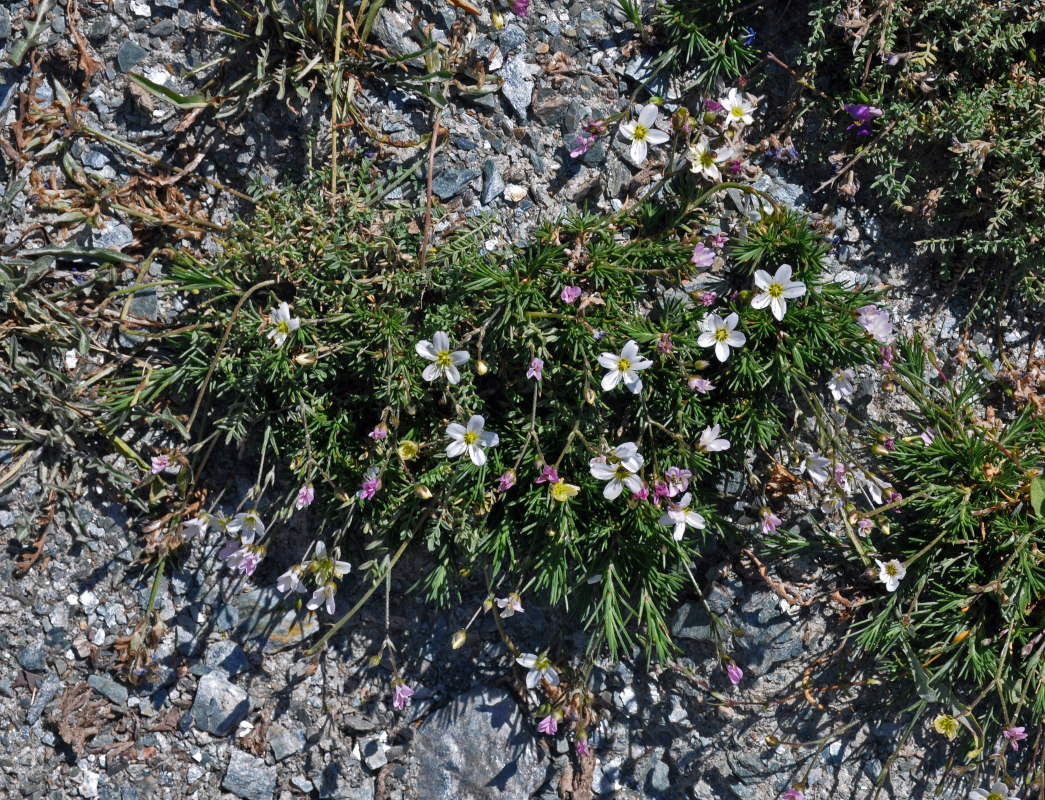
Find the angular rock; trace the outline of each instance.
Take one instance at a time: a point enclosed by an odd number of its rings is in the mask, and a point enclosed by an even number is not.
[[[504,81],[501,91],[521,120],[525,121],[527,117],[527,111],[532,101],[534,86],[532,75],[540,71],[540,67],[527,63],[522,54],[516,54],[506,61],[502,71]]]
[[[497,167],[496,162],[492,159],[488,159],[485,163],[483,169],[483,187],[481,197],[481,204],[488,205],[504,191],[505,187],[505,183]]]
[[[358,761],[350,760],[343,762],[334,762],[325,767],[321,775],[313,777],[313,783],[318,786],[318,795],[321,800],[372,800],[374,793],[374,782],[362,774],[362,768]]]
[[[46,649],[43,641],[36,641],[27,645],[17,652],[16,658],[19,664],[22,668],[31,672],[38,672],[43,671],[46,667]]]
[[[88,685],[114,703],[121,706],[126,705],[128,697],[128,689],[107,676],[93,674],[88,677]]]
[[[480,170],[472,168],[465,169],[443,170],[436,175],[432,182],[432,190],[442,200],[448,200],[464,191],[472,181],[480,177]]]
[[[539,89],[533,98],[532,109],[534,116],[542,123],[549,126],[556,126],[561,125],[566,116],[570,101],[562,92],[550,87]]]
[[[410,35],[411,21],[407,16],[396,11],[387,5],[383,5],[380,9],[374,21],[371,32],[374,39],[396,57],[401,57],[420,50],[420,45],[416,43]]]
[[[213,672],[201,677],[191,711],[196,727],[218,736],[226,736],[245,718],[249,710],[248,695],[244,690],[232,684],[219,672]]]
[[[286,728],[277,722],[269,728],[268,739],[274,757],[277,762],[304,750],[307,742],[304,730],[299,728],[294,729]]]
[[[221,670],[231,677],[248,670],[250,666],[245,653],[239,645],[229,640],[219,640],[208,647],[204,657],[204,664]]]
[[[744,654],[741,666],[755,676],[764,675],[774,664],[792,659],[802,654],[804,650],[799,622],[780,610],[778,597],[770,592],[761,592],[752,596],[743,606],[740,624],[746,634],[737,640]]]
[[[120,70],[125,73],[130,71],[135,65],[148,55],[148,51],[144,48],[132,41],[129,40],[124,42],[119,51],[117,56],[117,60]]]
[[[236,629],[236,638],[241,641],[246,639],[261,646],[262,652],[271,653],[296,645],[319,630],[319,625],[314,612],[306,610],[299,611],[286,609],[282,594],[272,586],[240,594],[234,602],[239,613],[240,621]]]
[[[35,724],[39,719],[43,712],[46,705],[54,699],[62,685],[57,676],[49,672],[45,677],[42,683],[39,684],[36,696],[27,712],[26,721],[29,725]]]
[[[428,717],[414,738],[412,768],[409,776],[407,797],[413,800],[489,800],[493,798],[529,798],[545,782],[547,766],[511,694],[502,689],[479,687],[457,698],[451,705]]]
[[[273,797],[276,787],[277,767],[267,767],[263,759],[256,758],[238,749],[233,749],[225,776],[222,782],[222,788],[245,800],[269,800]]]

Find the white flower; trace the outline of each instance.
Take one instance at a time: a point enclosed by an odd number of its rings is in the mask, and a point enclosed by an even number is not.
[[[433,362],[424,369],[422,375],[425,380],[432,381],[441,376],[445,377],[450,384],[457,384],[461,378],[458,368],[469,360],[469,354],[464,351],[451,351],[448,336],[444,331],[437,331],[433,337],[433,341],[423,340],[415,344],[415,351],[422,357]]]
[[[486,462],[487,458],[484,448],[496,446],[500,440],[497,434],[483,431],[485,420],[481,415],[472,415],[466,427],[456,423],[451,423],[447,428],[447,435],[453,440],[446,448],[446,454],[450,457],[458,457],[466,452],[473,463],[478,466],[483,466]]]
[[[546,681],[552,686],[558,686],[559,678],[556,671],[552,666],[546,654],[539,655],[526,653],[516,659],[518,664],[528,669],[526,684],[529,689],[534,688],[542,679]]]
[[[274,310],[269,313],[270,322],[275,326],[267,333],[267,338],[274,339],[274,343],[278,347],[282,346],[290,334],[295,331],[300,327],[300,320],[290,316],[289,304],[283,302]]]
[[[719,438],[720,428],[720,424],[706,428],[702,433],[696,447],[699,450],[706,453],[723,451],[729,449],[730,445],[729,439]]]
[[[340,578],[347,574],[351,569],[350,563],[338,560],[328,555],[325,544],[319,540],[316,544],[311,568],[320,580],[328,580],[332,578]]]
[[[521,598],[517,593],[513,592],[504,598],[497,598],[495,601],[498,607],[502,609],[500,616],[503,618],[510,618],[515,612],[524,613],[524,609],[521,604]]]
[[[969,800],[1019,800],[1017,795],[1008,793],[1011,792],[1003,781],[996,780],[991,786],[989,791],[984,789],[974,789],[969,795]]]
[[[816,484],[823,486],[827,481],[829,476],[828,469],[831,465],[830,460],[814,452],[808,452],[799,464],[799,473],[805,471]]]
[[[647,159],[647,142],[656,145],[663,144],[669,140],[668,134],[653,128],[658,115],[658,108],[652,104],[647,104],[640,113],[637,121],[627,123],[621,126],[621,131],[632,142],[631,149],[631,156],[633,161],[640,165]]]
[[[637,372],[651,366],[653,362],[639,355],[637,343],[633,340],[628,340],[619,356],[607,352],[599,355],[598,360],[599,364],[610,371],[603,377],[601,384],[604,391],[610,391],[623,381],[626,387],[634,394],[638,394],[642,388],[642,381]]]
[[[884,563],[880,560],[874,559],[879,568],[879,578],[885,585],[887,591],[894,592],[898,587],[900,580],[905,577],[906,571],[904,567],[898,560],[894,559]]]
[[[890,312],[885,309],[879,309],[876,305],[870,304],[857,309],[857,323],[870,335],[877,341],[887,345],[893,336],[893,326],[890,320]]]
[[[290,568],[278,578],[276,586],[280,592],[285,593],[292,591],[302,593],[306,591],[303,580],[303,568],[299,565],[295,565]]]
[[[706,136],[701,136],[698,142],[689,145],[689,155],[691,162],[691,172],[701,174],[711,181],[721,181],[720,164],[729,159],[732,154],[731,148],[725,146],[713,151]]]
[[[705,519],[700,514],[688,509],[692,498],[691,493],[686,492],[678,502],[668,503],[667,511],[660,519],[660,524],[674,527],[673,538],[677,541],[681,541],[687,526],[702,530],[705,526]]]
[[[772,278],[765,270],[757,270],[754,275],[754,280],[757,288],[761,290],[752,300],[752,308],[761,309],[769,305],[773,315],[778,321],[782,320],[786,312],[786,299],[791,299],[803,296],[806,292],[806,287],[803,282],[790,280],[792,273],[792,267],[788,264],[781,264]]]
[[[202,536],[207,532],[211,519],[210,515],[202,511],[197,517],[184,523],[182,530],[182,537],[186,541],[198,535]]]
[[[244,544],[250,544],[254,542],[255,538],[264,534],[265,528],[256,509],[239,513],[228,522],[225,527],[226,532],[239,534],[240,541]]]
[[[832,377],[828,380],[827,385],[835,401],[848,400],[852,398],[855,389],[853,381],[854,381],[856,374],[854,369],[850,368],[842,370],[837,368],[833,370]]]
[[[725,320],[719,315],[714,313],[708,314],[700,323],[702,332],[698,339],[699,346],[704,347],[714,346],[716,358],[721,362],[725,362],[730,356],[730,348],[738,348],[744,345],[746,341],[746,335],[735,330],[739,320],[738,314],[733,312]]]
[[[719,101],[725,111],[729,124],[748,125],[753,123],[752,113],[755,109],[755,105],[749,101],[735,88],[731,88],[726,97]]]
[[[335,603],[336,585],[332,582],[328,582],[321,587],[315,590],[312,596],[306,605],[308,609],[315,610],[324,605],[328,614],[333,615],[335,608]]]
[[[643,489],[643,480],[636,474],[644,464],[644,457],[639,453],[635,444],[627,441],[618,446],[607,455],[593,458],[589,462],[591,476],[608,482],[603,491],[604,498],[611,500],[617,498],[625,486],[635,494]]]

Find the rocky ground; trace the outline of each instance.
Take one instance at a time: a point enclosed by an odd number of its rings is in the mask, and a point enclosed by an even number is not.
[[[735,640],[746,678],[734,688],[724,674],[707,614],[695,599],[684,603],[671,622],[682,652],[672,667],[649,668],[641,652],[593,671],[601,723],[590,732],[593,767],[577,757],[566,739],[537,735],[521,678],[487,613],[459,650],[450,641],[484,599],[481,588],[453,612],[434,610],[406,591],[424,565],[413,562],[396,575],[389,625],[403,671],[418,691],[404,713],[392,710],[387,663],[370,664],[385,635],[384,606],[376,596],[349,628],[315,659],[298,645],[314,639],[322,620],[285,609],[272,584],[285,565],[273,556],[248,582],[234,581],[201,542],[161,581],[155,602],[164,626],[149,683],[134,685],[114,679],[113,647],[149,603],[152,576],[140,567],[141,537],[125,507],[90,485],[75,500],[75,519],[61,511],[49,522],[42,557],[24,576],[9,557],[0,566],[0,730],[0,784],[10,798],[155,798],[554,798],[566,787],[583,797],[587,780],[595,797],[770,799],[803,778],[810,798],[863,796],[902,740],[903,725],[872,712],[890,701],[883,688],[833,689],[834,684],[870,677],[839,654],[846,611],[824,596],[840,581],[811,563],[792,564],[765,580],[751,560],[722,553],[701,576],[711,610],[745,633]],[[113,188],[169,174],[149,157],[241,190],[252,173],[274,183],[300,173],[314,158],[309,135],[330,130],[322,96],[290,108],[266,95],[241,119],[221,122],[205,114],[194,120],[127,81],[131,71],[187,95],[204,79],[186,74],[221,51],[220,14],[199,0],[85,0],[52,8],[40,29],[34,59],[0,71],[0,121],[13,126],[28,91],[44,106],[78,96],[77,121],[103,136],[63,127],[70,155],[91,186]],[[537,222],[583,204],[611,210],[660,176],[631,162],[624,139],[602,140],[579,160],[568,156],[583,121],[621,111],[648,71],[649,55],[613,7],[535,0],[530,14],[495,30],[486,7],[477,19],[474,48],[504,85],[487,96],[454,98],[440,121],[450,134],[435,163],[433,191],[453,215],[492,214],[491,238],[502,243],[523,241]],[[802,157],[780,160],[752,138],[751,178],[783,202],[823,214],[835,228],[839,278],[889,285],[906,329],[922,329],[945,348],[956,346],[970,297],[947,297],[917,276],[910,233],[858,206],[812,194],[822,170]],[[126,252],[137,262],[156,244],[178,239],[177,228],[126,211],[70,221],[53,204],[69,173],[45,158],[21,164],[3,156],[4,244],[13,251],[68,242]],[[358,102],[372,124],[393,142],[408,142],[431,128],[431,110],[414,95],[363,80]],[[947,754],[940,743],[917,734],[902,744],[881,796],[923,798],[938,786]],[[394,55],[413,52],[409,20],[420,12],[444,33],[465,13],[450,6],[415,8],[400,0],[379,13],[372,38]],[[221,224],[245,206],[215,185],[184,177],[165,198],[182,213]],[[0,530],[9,538],[30,501],[46,489],[32,468],[0,497]],[[572,634],[532,606],[511,633],[523,651]],[[31,26],[29,2],[17,0],[0,8],[0,56],[10,55]],[[423,170],[426,152],[416,147],[377,146],[361,135],[358,146],[377,150],[386,162]],[[141,292],[134,300],[135,317],[170,321],[179,311],[173,300]],[[1004,320],[1008,347],[1027,346],[1031,326],[1018,318]],[[874,415],[889,413],[871,378],[861,386]],[[420,203],[419,184],[405,184],[389,200]],[[348,582],[338,607],[349,608],[365,588]],[[783,582],[809,605],[791,606],[774,590]],[[190,247],[217,248],[212,234],[201,231]],[[860,709],[873,722],[843,730]],[[802,694],[810,665],[816,665],[813,693]],[[744,486],[737,474],[723,488],[732,494]],[[987,346],[987,333],[974,333],[973,344]],[[157,258],[149,274],[160,275],[166,265]],[[84,69],[83,52],[98,65]],[[0,470],[13,459],[0,452]]]

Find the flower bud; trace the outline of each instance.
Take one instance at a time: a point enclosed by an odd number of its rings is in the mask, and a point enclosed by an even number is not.
[[[776,736],[771,734],[765,737],[765,742],[768,747],[777,747],[780,743],[780,739]]]
[[[304,366],[310,366],[316,363],[317,357],[311,353],[303,352],[294,356],[293,360],[298,364]]]
[[[710,111],[706,111],[703,116],[705,124],[710,124],[715,122],[717,118],[716,112]]]
[[[493,598],[487,598],[483,603],[483,611],[490,611],[493,607]]]
[[[398,456],[405,461],[411,460],[417,456],[419,452],[419,447],[417,443],[411,440],[403,440],[397,449]]]
[[[381,661],[381,654],[374,654],[369,660],[369,665],[372,667],[376,667],[380,665]]]
[[[890,525],[887,521],[883,521],[879,523],[879,528],[882,533],[888,537],[891,533],[891,529]]]
[[[595,392],[591,387],[587,387],[584,394],[585,400],[588,404],[594,404],[595,400]]]
[[[491,20],[493,25],[496,30],[501,30],[505,24],[505,20],[503,14],[498,11],[492,11],[491,14]]]
[[[452,635],[451,645],[453,650],[459,649],[465,642],[467,638],[466,630],[462,629]]]
[[[876,444],[871,447],[872,452],[879,456],[883,456],[884,457],[889,455],[889,450],[880,444]]]
[[[697,370],[703,370],[708,368],[709,362],[705,360],[698,360],[694,362],[694,368]]]
[[[675,131],[679,132],[687,130],[688,128],[690,116],[688,110],[684,107],[680,107],[672,117],[672,126]]]
[[[476,372],[481,376],[487,374],[488,370],[488,366],[486,362],[480,359],[476,363]]]
[[[417,496],[424,500],[431,499],[433,495],[432,491],[424,484],[420,484],[414,489]]]

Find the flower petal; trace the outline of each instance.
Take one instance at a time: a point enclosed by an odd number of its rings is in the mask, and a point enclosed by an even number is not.
[[[609,500],[615,500],[621,493],[624,485],[618,480],[614,479],[605,486],[603,492],[604,497]]]
[[[459,371],[452,363],[442,370],[445,374],[448,382],[452,385],[458,384],[461,376]]]
[[[470,355],[465,351],[455,351],[451,353],[451,359],[454,365],[460,366],[469,361]]]
[[[720,362],[724,362],[729,358],[730,348],[726,342],[717,342],[715,346],[715,353],[716,357]]]
[[[728,336],[725,343],[731,347],[742,347],[746,342],[746,335],[738,331],[733,331]]]
[[[602,379],[601,384],[603,391],[609,391],[615,388],[620,383],[622,376],[619,370],[613,369],[615,370],[608,372]]]
[[[615,370],[619,364],[620,357],[612,353],[604,352],[598,356],[598,363],[602,366],[607,369]]]
[[[658,114],[658,107],[652,104],[646,104],[640,112],[637,123],[647,128],[651,128],[656,121]]]
[[[792,269],[791,265],[785,263],[780,265],[777,270],[774,277],[776,283],[785,284],[789,282],[792,274]]]
[[[772,281],[771,276],[764,270],[758,269],[754,274],[754,281],[756,286],[761,289],[766,290]]]
[[[442,370],[439,365],[435,363],[430,363],[424,370],[422,374],[423,379],[427,381],[434,381],[442,374]]]
[[[647,133],[646,139],[650,144],[657,145],[666,143],[670,138],[669,134],[659,130],[651,128]]]
[[[484,449],[477,444],[468,445],[468,454],[471,461],[477,466],[484,466],[487,460],[487,457]]]
[[[434,334],[433,339],[434,348],[438,354],[438,352],[445,352],[450,350],[450,346],[448,337],[446,333],[442,331],[438,331]]]
[[[772,299],[768,292],[764,292],[756,295],[752,300],[751,304],[754,309],[763,309],[768,305]]]
[[[475,433],[480,433],[483,429],[485,424],[485,420],[483,416],[476,414],[470,417],[467,427],[467,431]]]
[[[640,165],[645,162],[647,155],[647,143],[643,140],[633,140],[630,152],[633,162]]]
[[[437,356],[430,341],[426,340],[421,340],[415,346],[415,350],[418,355],[431,361],[435,361]]]
[[[463,454],[469,447],[462,441],[458,440],[450,443],[446,448],[446,453],[448,457],[455,458]]]
[[[456,440],[462,440],[466,432],[466,428],[458,423],[450,423],[447,427],[446,431],[447,435]]]

